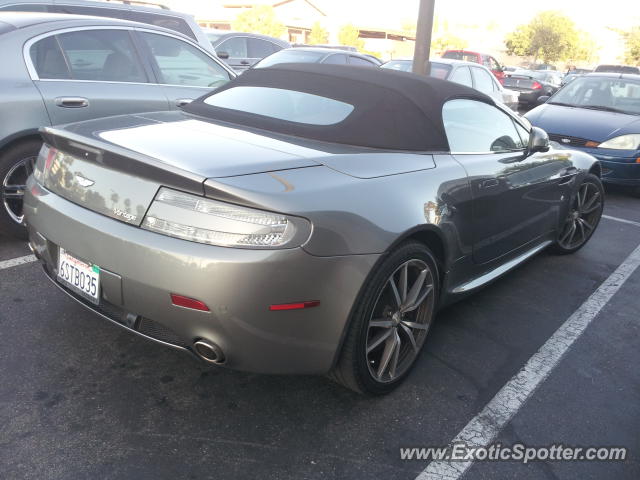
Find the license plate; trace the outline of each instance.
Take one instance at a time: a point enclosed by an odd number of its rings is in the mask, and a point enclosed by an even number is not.
[[[67,252],[62,248],[60,248],[58,258],[58,272],[57,277],[60,282],[93,303],[99,304],[100,279],[100,268],[96,265],[86,263],[76,258]]]

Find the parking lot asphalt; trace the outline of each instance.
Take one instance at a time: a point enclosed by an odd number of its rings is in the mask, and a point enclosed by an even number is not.
[[[205,367],[185,355],[140,339],[94,316],[50,285],[35,262],[0,270],[0,353],[2,376],[0,387],[0,462],[3,479],[141,478],[235,479],[264,478],[284,479],[363,478],[414,479],[428,465],[423,461],[401,461],[400,447],[446,446],[640,243],[640,226],[605,217],[590,243],[575,255],[558,257],[545,252],[475,295],[440,312],[423,352],[408,380],[395,392],[383,398],[367,398],[350,392],[321,377],[265,376]],[[539,388],[502,431],[497,441],[505,443],[626,446],[629,450],[626,462],[539,462],[532,464],[483,462],[472,465],[463,478],[640,479],[640,377],[638,373],[640,328],[639,303],[640,270],[633,273]],[[614,189],[608,192],[606,216],[640,223],[640,201]],[[30,254],[23,243],[0,239],[0,261]]]

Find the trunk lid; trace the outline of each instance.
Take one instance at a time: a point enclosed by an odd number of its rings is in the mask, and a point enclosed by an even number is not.
[[[322,152],[268,137],[187,117],[179,112],[161,112],[147,116],[128,116],[114,117],[73,124],[60,128],[45,128],[41,131],[46,143],[58,149],[59,153],[51,158],[44,174],[44,184],[47,189],[76,204],[124,222],[139,226],[158,189],[163,186],[200,195],[204,195],[204,183],[207,178],[233,176],[320,165],[307,157],[318,156]],[[47,163],[44,157],[38,161]]]

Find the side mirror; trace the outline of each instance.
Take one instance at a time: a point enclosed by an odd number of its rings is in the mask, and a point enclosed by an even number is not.
[[[539,97],[538,96],[537,103],[539,105],[547,102],[547,100],[551,97],[548,95],[543,95]]]
[[[218,51],[220,52],[216,52],[218,57],[219,58],[224,60],[229,58],[229,53],[224,51]]]
[[[527,147],[528,154],[532,154],[538,152],[546,152],[550,149],[549,140],[548,134],[543,130],[537,127],[532,127],[529,138],[528,149]]]

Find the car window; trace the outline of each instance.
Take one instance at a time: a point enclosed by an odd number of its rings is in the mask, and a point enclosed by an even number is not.
[[[264,68],[283,63],[315,63],[320,62],[322,58],[327,54],[322,51],[311,51],[300,49],[292,48],[282,50],[271,55],[262,60],[253,67],[256,68]]]
[[[449,80],[456,83],[470,87],[473,86],[472,82],[471,73],[469,67],[464,66],[456,69],[451,76]]]
[[[229,81],[230,77],[227,71],[220,65],[197,48],[182,40],[164,35],[141,32],[141,36],[150,50],[159,70],[160,76],[159,81],[164,84],[206,87],[217,87]]]
[[[505,113],[495,106],[472,100],[457,99],[449,101],[444,105],[442,114],[446,133],[451,151],[457,153],[469,153],[506,152],[524,149],[523,142],[516,130],[513,120]]]
[[[40,79],[70,79],[71,76],[63,55],[55,36],[50,36],[33,44],[30,49],[30,56],[33,64]]]
[[[249,58],[248,54],[247,43],[247,37],[231,37],[220,44],[216,48],[216,52],[227,52],[230,58]]]
[[[273,43],[269,41],[259,39],[251,38],[247,38],[248,50],[248,58],[257,58],[261,59],[274,53],[281,49]]]
[[[148,81],[141,64],[128,31],[124,30],[106,30],[88,30],[65,33],[57,36],[73,79],[96,81],[132,82],[140,83]]]
[[[477,53],[458,51],[448,51],[441,57],[444,58],[453,59],[466,61],[474,63],[479,63]]]
[[[352,65],[356,65],[374,67],[378,67],[374,63],[368,60],[364,59],[360,57],[353,56],[349,56],[349,63]]]
[[[347,64],[347,55],[341,54],[332,54],[334,55],[330,55],[322,61],[322,63],[327,64],[343,64],[341,65]]]
[[[489,68],[494,71],[501,71],[502,69],[502,68],[498,62],[492,57],[489,57],[490,65],[490,67]]]
[[[514,122],[516,126],[517,131],[521,139],[521,143],[523,149],[527,147],[529,143],[530,131],[526,129],[518,123]]]
[[[213,94],[204,100],[206,104],[216,107],[235,110],[298,123],[322,126],[335,124],[344,120],[354,109],[353,105],[333,99],[321,96],[297,91],[267,87],[237,86]]]
[[[393,61],[393,60],[382,64],[381,68],[396,70],[400,71],[411,72],[413,67],[412,61],[401,60]]]
[[[472,67],[474,78],[474,88],[486,94],[489,94],[495,91],[495,85],[492,76],[492,74],[483,69]]]

